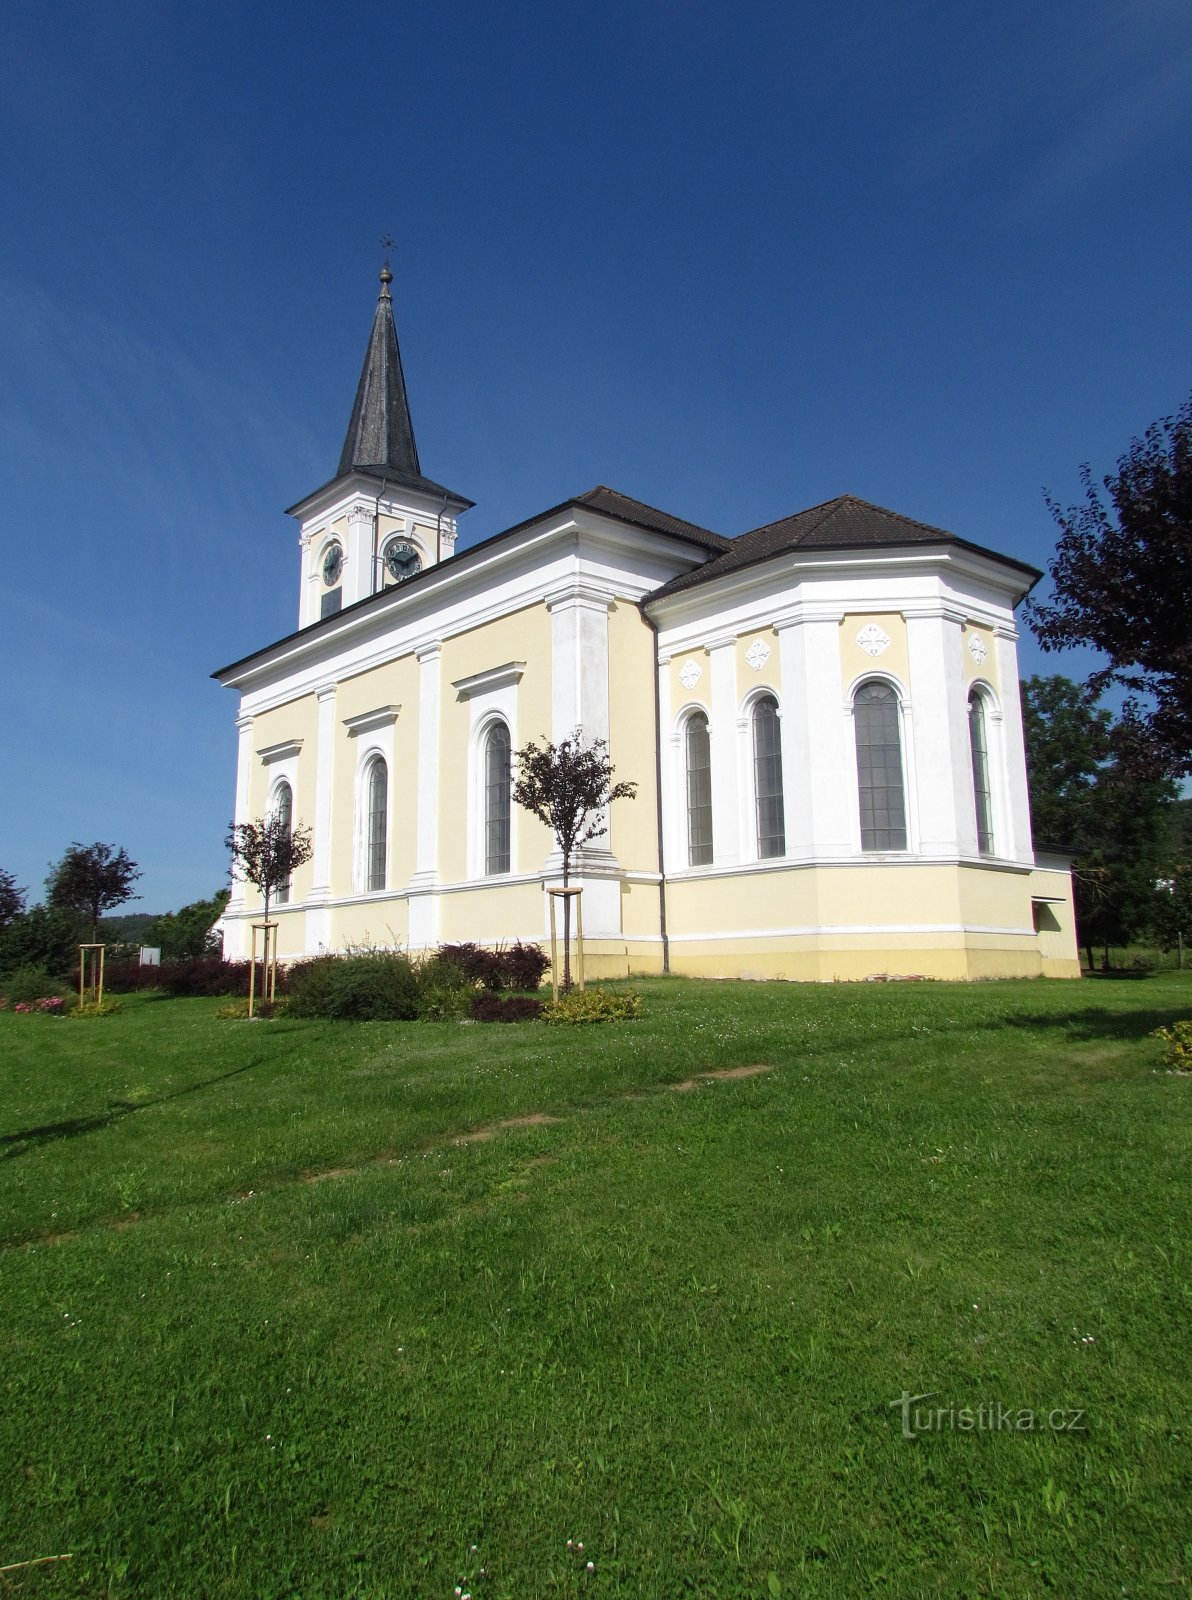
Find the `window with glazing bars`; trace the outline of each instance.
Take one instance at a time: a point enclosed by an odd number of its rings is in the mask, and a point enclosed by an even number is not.
[[[713,857],[712,813],[709,728],[706,715],[698,711],[687,720],[685,742],[689,864],[693,866],[711,864]]]
[[[371,765],[368,776],[367,857],[366,886],[368,891],[383,890],[386,886],[387,820],[388,799],[387,786],[387,767],[382,759],[376,758]]]
[[[984,701],[980,693],[974,692],[969,698],[969,727],[972,773],[978,849],[981,854],[993,854],[992,803]]]
[[[864,685],[856,692],[854,710],[862,848],[866,851],[905,850],[907,846],[906,818],[899,722],[900,714],[898,699],[893,689],[884,683],[872,682]]]
[[[289,784],[283,781],[279,784],[275,793],[273,811],[279,829],[288,835],[292,827],[292,791]],[[289,878],[277,886],[274,895],[274,903],[280,905],[290,902],[291,884]]]
[[[767,694],[756,701],[752,715],[757,848],[759,858],[781,857],[785,852],[785,835],[780,726],[777,701]]]
[[[506,873],[510,871],[510,734],[504,723],[497,723],[490,729],[485,742],[485,874]]]

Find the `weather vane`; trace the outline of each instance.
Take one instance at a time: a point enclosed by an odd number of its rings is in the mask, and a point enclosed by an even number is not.
[[[396,248],[396,240],[387,233],[382,235],[379,241],[382,248],[387,253]]]

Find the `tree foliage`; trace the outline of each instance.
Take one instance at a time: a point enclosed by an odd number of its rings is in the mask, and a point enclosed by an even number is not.
[[[229,890],[221,889],[211,898],[186,905],[177,912],[160,915],[152,919],[143,931],[142,943],[160,948],[164,961],[177,961],[195,959],[218,952],[220,940],[212,934],[213,926],[225,908],[229,898]]]
[[[252,884],[262,894],[264,903],[264,920],[268,922],[271,899],[278,889],[289,881],[294,871],[312,857],[313,847],[310,829],[300,824],[291,824],[282,813],[271,813],[254,821],[231,825],[225,842],[232,855],[231,872],[233,877]]]
[[[54,864],[46,880],[47,904],[52,907],[71,910],[89,921],[92,941],[98,940],[99,922],[102,913],[137,897],[132,886],[141,875],[140,869],[123,848],[98,842],[85,846],[76,842],[69,847],[58,863]]]
[[[638,784],[628,781],[612,784],[613,770],[606,741],[597,738],[585,746],[581,729],[557,743],[531,741],[515,753],[515,778],[511,794],[516,803],[540,819],[551,831],[561,854],[563,885],[568,885],[575,854],[583,845],[608,833],[607,809],[615,800],[635,798]],[[564,901],[564,987],[570,987],[569,941],[570,898]]]
[[[1092,948],[1123,944],[1153,924],[1157,903],[1156,883],[1163,878],[1170,859],[1175,788],[1171,780],[1139,775],[1132,723],[1115,721],[1109,711],[1097,705],[1097,693],[1062,676],[1028,678],[1023,685],[1023,710],[1033,827],[1036,843],[1072,853],[1078,935],[1092,959]]]
[[[26,894],[26,890],[17,886],[14,875],[0,868],[0,931],[5,928],[24,911]]]
[[[1109,662],[1089,680],[1097,694],[1113,682],[1129,691],[1123,721],[1134,726],[1135,742],[1123,754],[1139,771],[1160,761],[1171,772],[1192,772],[1192,396],[1179,412],[1152,425],[1119,460],[1117,470],[1095,485],[1087,463],[1081,471],[1085,502],[1064,509],[1048,495],[1047,504],[1062,532],[1049,570],[1055,592],[1051,601],[1029,601],[1025,612],[1045,651],[1086,644],[1104,652]]]

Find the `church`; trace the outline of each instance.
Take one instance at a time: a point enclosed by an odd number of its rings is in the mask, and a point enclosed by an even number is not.
[[[517,748],[574,734],[606,741],[618,780],[636,782],[637,798],[612,804],[606,833],[585,847],[572,879],[581,889],[588,975],[655,973],[825,981],[915,977],[1079,976],[1068,862],[1032,848],[1013,611],[1041,574],[1020,561],[847,494],[730,538],[600,485],[458,551],[458,521],[473,503],[423,474],[413,431],[386,267],[337,473],[289,509],[300,529],[297,630],[213,674],[239,696],[235,822],[277,813],[312,830],[313,854],[273,904],[282,960],[363,945],[421,951],[449,942],[543,941],[549,922],[547,889],[562,881],[550,831],[511,800]],[[225,955],[245,959],[262,909],[255,891],[237,883],[223,920]]]

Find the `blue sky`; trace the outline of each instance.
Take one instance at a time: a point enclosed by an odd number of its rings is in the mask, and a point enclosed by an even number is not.
[[[600,482],[731,534],[847,490],[1043,566],[1055,539],[1041,489],[1076,500],[1082,460],[1105,472],[1147,423],[1176,409],[1192,388],[1192,10],[1184,0],[1054,0],[1050,3],[632,4],[278,4],[66,3],[8,10],[0,75],[0,496],[6,512],[5,724],[0,863],[38,893],[48,864],[73,840],[120,842],[144,867],[142,909],[171,909],[220,886],[233,789],[235,697],[209,681],[210,671],[293,629],[297,611],[296,528],[282,510],[334,473],[375,302],[379,235],[394,235],[395,306],[423,471],[478,502],[461,523],[462,546]],[[1043,657],[1026,639],[1024,669],[1085,671],[1082,658]]]

